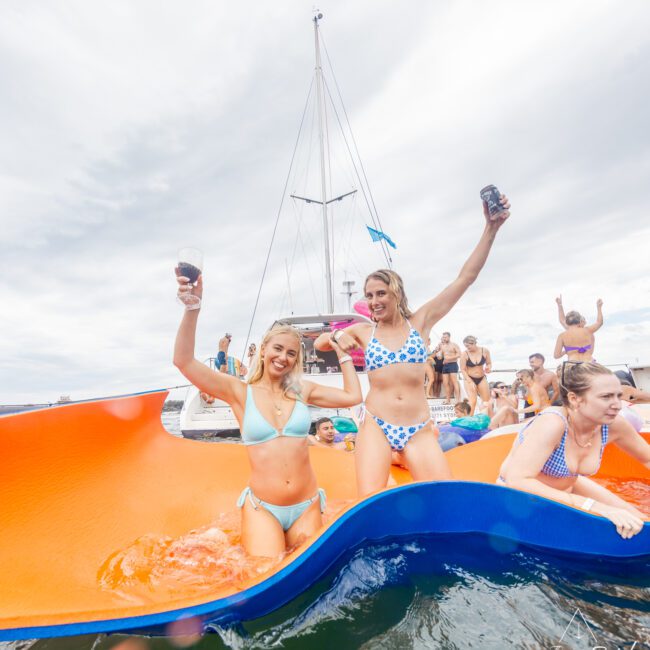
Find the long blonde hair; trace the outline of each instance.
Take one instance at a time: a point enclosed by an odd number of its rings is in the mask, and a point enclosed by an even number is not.
[[[281,383],[284,396],[297,399],[301,399],[302,386],[301,381],[303,369],[303,352],[302,339],[300,333],[293,327],[289,325],[278,325],[276,324],[266,332],[258,349],[256,354],[254,371],[248,381],[250,385],[258,383],[263,377],[265,373],[265,363],[262,355],[262,351],[273,336],[284,334],[293,335],[298,343],[298,352],[294,366],[292,370],[284,376]]]
[[[387,285],[396,298],[398,303],[398,309],[403,318],[408,319],[413,315],[409,307],[405,292],[402,278],[394,271],[387,269],[380,269],[366,276],[364,284],[364,292],[367,284],[370,279],[375,279],[380,281]]]

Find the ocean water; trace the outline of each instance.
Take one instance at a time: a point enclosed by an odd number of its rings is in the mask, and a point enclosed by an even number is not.
[[[228,629],[216,627],[203,637],[175,636],[172,629],[167,637],[146,638],[121,635],[93,635],[0,644],[0,650],[131,650],[187,648],[201,649],[306,648],[312,649],[473,648],[626,648],[637,650],[650,647],[650,562],[603,563],[560,557],[530,549],[517,549],[506,553],[495,551],[486,537],[478,535],[452,536],[441,535],[384,540],[350,549],[321,581],[269,616]],[[174,435],[180,435],[177,412],[163,413],[163,425]]]

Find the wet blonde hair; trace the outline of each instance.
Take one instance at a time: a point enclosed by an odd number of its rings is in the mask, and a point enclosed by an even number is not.
[[[594,362],[573,362],[569,361],[562,364],[562,370],[559,384],[560,388],[560,392],[564,405],[568,405],[568,394],[573,393],[578,396],[580,396],[587,392],[591,387],[594,377],[605,375],[614,375],[612,371],[598,363]]]
[[[364,284],[364,294],[365,288],[369,280],[373,279],[378,280],[386,284],[395,297],[398,303],[398,309],[403,318],[408,319],[413,315],[408,305],[407,299],[405,295],[404,287],[402,278],[394,271],[387,269],[379,269],[366,277]]]
[[[299,399],[301,395],[302,389],[301,381],[303,365],[303,351],[302,338],[300,334],[296,329],[289,325],[275,325],[267,331],[262,340],[255,358],[256,362],[254,372],[247,382],[251,385],[258,383],[263,377],[265,373],[265,363],[262,355],[262,351],[268,343],[275,335],[288,334],[294,337],[298,344],[298,352],[294,366],[291,371],[284,376],[281,383],[284,396]]]

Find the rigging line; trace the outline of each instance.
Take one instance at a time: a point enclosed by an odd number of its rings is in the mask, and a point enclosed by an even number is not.
[[[371,205],[370,204],[364,183],[358,171],[353,154],[351,150],[343,129],[343,126],[340,120],[338,112],[334,105],[332,96],[327,83],[324,83],[325,87],[332,103],[333,109],[341,130],[342,136],[345,143],[355,172],[369,213],[373,224],[377,229],[381,230],[381,226],[376,218],[375,214]],[[390,269],[392,260],[390,255],[387,250],[387,244],[381,239],[380,243],[384,257]]]
[[[359,153],[357,144],[349,120],[347,113],[337,81],[325,42],[321,31],[321,38],[328,63],[341,105],[346,119],[346,121],[363,174],[364,179],[367,186],[368,190],[380,230],[383,231],[383,229],[372,193],[361,157]],[[381,243],[388,261],[392,261],[387,245],[382,239]]]
[[[294,258],[298,242],[300,242],[307,269],[307,275],[309,280],[309,284],[312,292],[312,296],[314,299],[315,305],[318,305],[318,300],[317,298],[310,266],[308,258],[305,251],[304,241],[302,235],[302,230],[301,226],[304,209],[300,213],[300,219],[298,225],[294,253]],[[294,208],[294,212],[297,218],[296,200],[293,201]],[[292,272],[295,259],[292,260],[290,272]],[[322,273],[322,266],[321,271]]]
[[[287,175],[271,238],[258,291],[250,323],[242,353],[242,359],[245,357],[261,294],[268,267],[273,244],[277,231],[290,177],[293,164],[298,146],[307,109],[313,86],[313,79],[312,79],[305,104],[301,119],[298,133],[291,157],[290,166]]]

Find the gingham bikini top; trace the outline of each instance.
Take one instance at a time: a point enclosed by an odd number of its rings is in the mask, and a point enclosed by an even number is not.
[[[542,412],[530,420],[521,430],[518,435],[518,441],[520,445],[524,438],[523,434],[527,427],[538,417],[548,414],[553,414],[563,419],[565,425],[565,429],[560,443],[549,457],[541,471],[544,475],[555,477],[564,478],[581,476],[581,474],[571,472],[568,467],[565,456],[565,445],[568,432],[568,423],[565,417],[561,413],[551,410]],[[608,440],[608,425],[603,424],[601,427],[601,446],[599,460],[599,468],[603,452]]]
[[[367,346],[365,352],[365,360],[366,370],[371,371],[389,365],[399,363],[425,363],[428,355],[426,347],[420,335],[411,325],[409,321],[406,321],[410,328],[406,341],[398,351],[391,351],[376,339],[375,334],[376,326],[373,328],[372,337]]]

